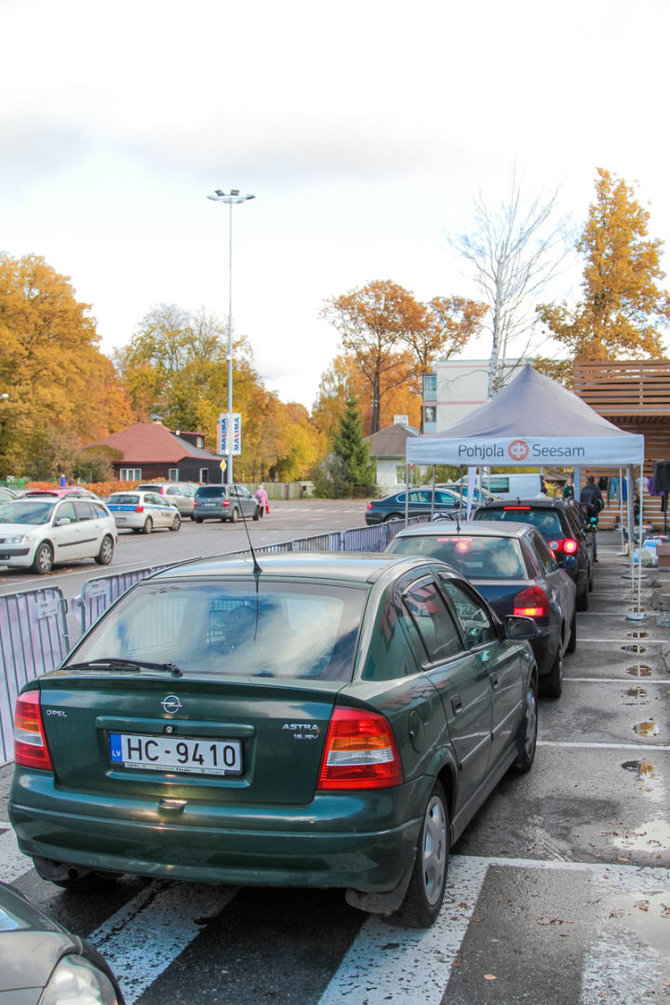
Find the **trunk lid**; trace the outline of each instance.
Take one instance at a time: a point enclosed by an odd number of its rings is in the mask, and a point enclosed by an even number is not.
[[[181,797],[223,800],[234,803],[308,803],[313,796],[332,707],[343,682],[301,682],[199,678],[192,676],[176,679],[152,672],[124,672],[58,671],[40,681],[42,717],[58,785],[65,791],[103,794],[123,798]]]

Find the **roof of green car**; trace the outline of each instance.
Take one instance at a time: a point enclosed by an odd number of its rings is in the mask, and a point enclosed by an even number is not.
[[[352,552],[288,552],[257,556],[261,581],[264,576],[313,578],[342,581],[361,584],[373,582],[385,571],[397,567],[398,574],[429,563],[433,560],[380,553]],[[243,555],[225,556],[194,560],[171,567],[156,574],[152,579],[175,579],[211,577],[237,579],[241,576],[254,576],[253,558],[249,552]]]

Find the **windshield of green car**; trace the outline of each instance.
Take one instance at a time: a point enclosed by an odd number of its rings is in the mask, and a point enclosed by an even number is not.
[[[92,660],[119,659],[176,664],[183,673],[245,677],[293,677],[329,680],[351,680],[356,642],[368,591],[360,588],[310,582],[262,582],[256,591],[254,582],[220,581],[216,582],[140,583],[104,616],[72,656],[72,662],[80,665]]]
[[[0,523],[26,524],[39,525],[48,523],[50,519],[57,500],[50,499],[46,500],[32,499],[28,500],[15,500],[4,503],[0,507]]]

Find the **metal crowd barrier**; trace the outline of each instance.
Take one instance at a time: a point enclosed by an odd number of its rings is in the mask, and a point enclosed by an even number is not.
[[[85,632],[118,597],[137,582],[158,571],[170,567],[170,565],[163,565],[117,574],[113,574],[87,581],[84,585],[80,595],[72,600],[72,609],[78,611],[81,628],[81,633]]]
[[[13,707],[17,694],[26,682],[57,666],[65,657],[71,646],[66,622],[67,604],[59,588],[50,588],[0,597],[0,764],[6,763],[13,757]],[[406,525],[399,520],[378,525],[302,538],[257,549],[257,554],[289,552],[336,552],[349,551],[382,552],[396,533]],[[118,574],[112,574],[87,581],[78,597],[72,599],[71,606],[78,614],[83,634],[122,593],[137,582],[156,572],[170,567],[172,563]],[[425,522],[425,517],[410,518],[409,523]],[[234,554],[247,554],[247,549]]]
[[[64,658],[70,647],[66,618],[67,604],[59,588],[46,588],[13,595],[0,596],[0,653],[2,674],[0,678],[0,765],[13,759],[13,711],[16,698],[24,684],[57,666]]]

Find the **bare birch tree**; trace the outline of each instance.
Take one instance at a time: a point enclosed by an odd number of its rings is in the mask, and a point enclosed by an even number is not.
[[[535,306],[541,292],[561,271],[570,252],[567,219],[557,217],[557,191],[544,199],[539,197],[529,202],[524,200],[520,185],[513,173],[509,198],[496,208],[491,208],[480,195],[474,202],[473,230],[451,239],[450,244],[471,266],[473,279],[478,283],[483,299],[489,308],[488,324],[491,332],[491,348],[488,370],[488,398],[495,393],[500,363],[504,361],[510,342],[514,339],[524,343],[519,355],[523,355],[529,349],[535,317]]]

